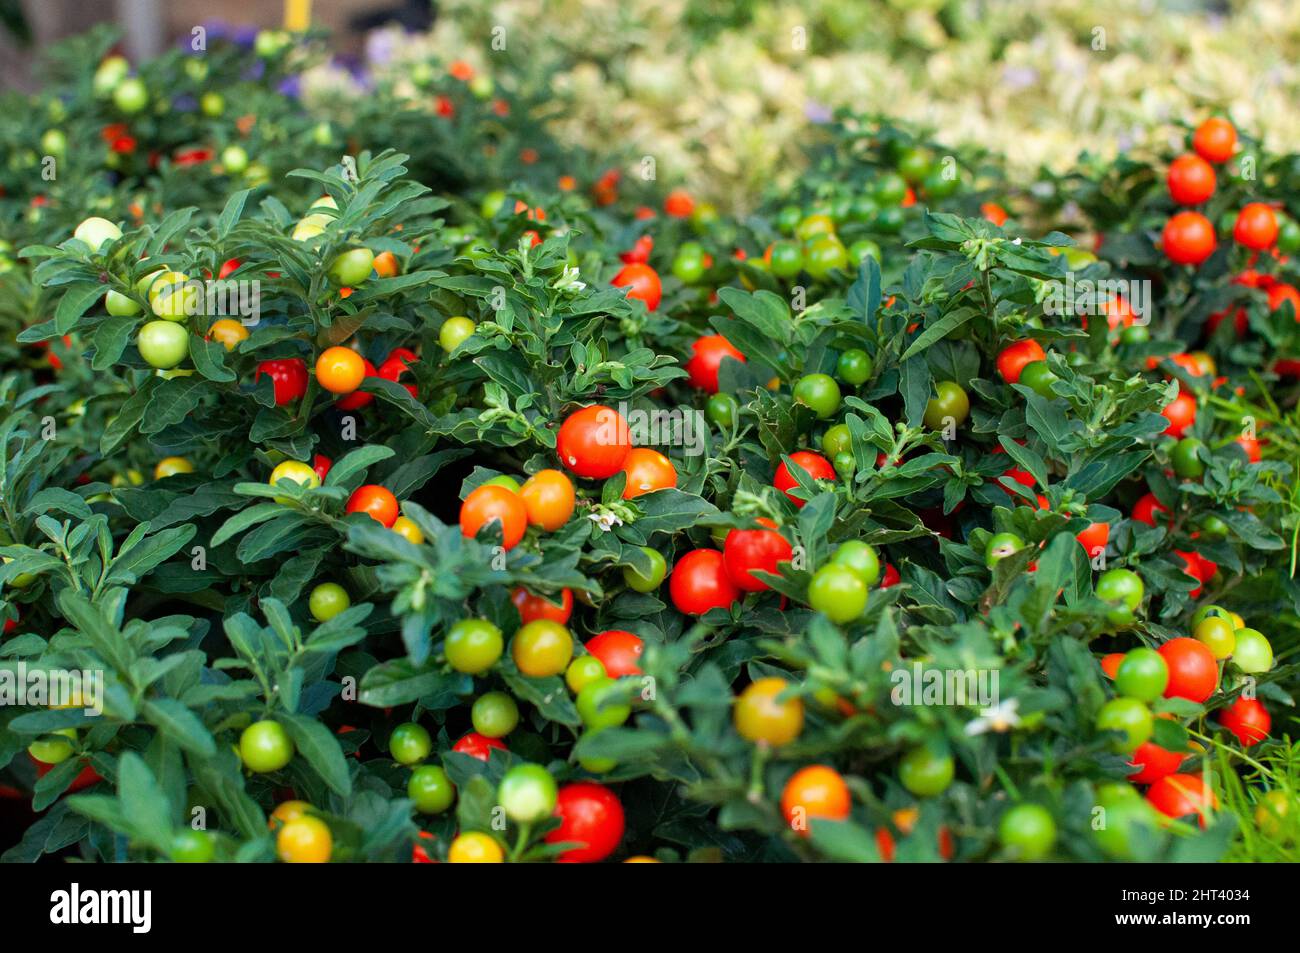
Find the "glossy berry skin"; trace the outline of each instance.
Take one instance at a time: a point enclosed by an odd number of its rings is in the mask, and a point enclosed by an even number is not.
[[[670,594],[674,605],[680,612],[690,615],[700,615],[714,608],[729,608],[739,597],[739,592],[726,570],[723,553],[709,549],[696,549],[685,554],[676,563],[670,577]]]
[[[798,451],[788,455],[791,460],[806,471],[815,480],[836,480],[836,473],[834,467],[824,456],[808,451]],[[783,491],[796,507],[802,508],[806,501],[796,498],[790,491],[798,487],[798,483],[783,461],[777,468],[773,485],[779,490]]]
[[[723,359],[729,359],[744,363],[747,358],[721,334],[702,336],[692,344],[692,355],[685,365],[691,385],[711,395],[719,392],[719,369]]]
[[[758,521],[769,528],[748,530],[733,529],[728,532],[723,549],[724,564],[729,578],[736,587],[744,591],[763,591],[770,588],[769,584],[751,573],[754,569],[779,575],[778,564],[792,560],[793,549],[789,541],[776,530],[773,521],[764,518]]]
[[[810,606],[837,624],[844,624],[859,618],[866,609],[869,589],[860,576],[847,566],[831,562],[818,568],[808,585],[808,599]]]
[[[448,850],[448,863],[503,863],[505,857],[503,849],[497,841],[487,834],[479,832],[467,832],[459,835],[453,840]]]
[[[632,499],[657,490],[675,488],[677,483],[677,472],[671,461],[659,451],[646,447],[635,447],[630,450],[625,460],[623,471],[626,475],[626,481],[622,499]]]
[[[538,526],[546,532],[554,532],[563,526],[572,515],[576,503],[574,485],[564,473],[553,469],[545,469],[536,473],[523,484],[520,494],[526,508],[529,524]]]
[[[1187,429],[1192,426],[1196,419],[1198,409],[1196,399],[1193,395],[1185,391],[1181,391],[1170,404],[1160,412],[1170,422],[1164,433],[1175,438],[1181,438]]]
[[[476,699],[471,708],[471,721],[475,730],[486,737],[499,738],[506,736],[517,726],[520,717],[518,706],[514,699],[504,692],[497,691],[487,693]]]
[[[376,376],[402,385],[414,399],[418,397],[418,385],[411,383],[402,383],[401,378],[407,374],[414,374],[409,369],[409,365],[418,361],[418,356],[412,351],[406,348],[397,348],[386,357],[376,372]]]
[[[373,270],[374,253],[365,248],[355,248],[342,253],[335,257],[328,269],[328,276],[335,285],[346,287],[354,287],[366,281]]]
[[[590,863],[604,860],[617,849],[625,831],[625,815],[620,801],[610,788],[594,782],[578,782],[561,786],[557,796],[555,812],[561,821],[560,826],[546,835],[545,840],[553,844],[571,842],[581,845],[559,854],[556,861],[564,863]]]
[[[718,428],[734,427],[739,414],[739,404],[735,397],[730,394],[720,393],[710,396],[706,404],[705,414]]]
[[[827,374],[809,374],[801,378],[794,386],[793,395],[796,402],[810,408],[819,419],[827,419],[833,416],[840,406],[842,397],[838,383]]]
[[[389,751],[394,760],[402,765],[412,765],[423,761],[432,752],[432,738],[427,730],[415,722],[407,722],[394,728],[389,739]]]
[[[1004,532],[995,534],[990,538],[986,546],[985,557],[985,566],[991,570],[997,563],[1013,554],[1025,546],[1024,540],[1016,534]]]
[[[1212,165],[1202,157],[1194,154],[1185,154],[1175,159],[1170,165],[1166,179],[1171,198],[1177,203],[1183,205],[1198,205],[1208,201],[1214,193],[1216,185],[1216,177]]]
[[[454,316],[446,319],[439,330],[439,344],[442,349],[449,354],[453,352],[466,340],[473,335],[476,327],[472,320],[464,316]]]
[[[930,399],[923,416],[923,423],[932,430],[943,430],[950,421],[955,427],[960,427],[968,417],[970,409],[970,402],[966,391],[954,381],[941,381],[936,384],[936,396]]]
[[[599,405],[592,405],[575,411],[566,418],[558,431],[556,450],[563,466],[578,476],[591,479],[605,479],[622,470],[631,449],[630,431],[627,422],[617,410]]]
[[[661,282],[657,272],[648,265],[641,263],[632,263],[624,266],[612,279],[611,284],[616,287],[624,287],[628,289],[626,294],[629,299],[640,300],[644,302],[648,310],[655,311],[660,303],[662,292]]]
[[[443,768],[435,765],[421,765],[413,770],[407,786],[407,796],[414,803],[416,810],[423,814],[438,814],[447,810],[454,803],[456,789]]]
[[[268,478],[268,484],[275,487],[282,481],[293,482],[304,488],[314,488],[320,486],[320,480],[313,468],[305,463],[286,459],[277,465]],[[274,497],[275,501],[286,505],[291,501],[286,497]]]
[[[424,534],[413,520],[404,516],[399,516],[391,528],[395,533],[413,545],[421,545],[424,541]]]
[[[1199,265],[1214,253],[1217,243],[1212,223],[1201,213],[1188,211],[1176,213],[1167,221],[1163,231],[1162,244],[1166,256],[1176,264]]]
[[[1154,729],[1154,718],[1149,708],[1142,702],[1134,698],[1120,697],[1106,702],[1099,711],[1096,722],[1097,732],[1119,732],[1121,736],[1112,742],[1115,750],[1126,753],[1132,752],[1140,745],[1149,739]]]
[[[1238,669],[1247,674],[1257,674],[1269,671],[1273,667],[1274,657],[1272,647],[1267,638],[1258,630],[1243,627],[1236,630],[1232,660]]]
[[[1211,790],[1206,787],[1201,776],[1197,774],[1171,774],[1153,783],[1146,796],[1148,802],[1166,817],[1178,819],[1198,815],[1201,827],[1206,826],[1206,819],[1217,806],[1217,799]]]
[[[384,487],[377,485],[363,485],[351,494],[345,506],[346,513],[364,513],[379,522],[386,528],[391,528],[399,515],[398,504],[394,495]]]
[[[631,565],[624,566],[623,571],[624,582],[632,590],[642,593],[649,593],[655,591],[662,583],[667,574],[667,564],[664,556],[654,549],[647,547],[641,547],[651,563],[651,569],[648,575],[643,575]]]
[[[1150,741],[1145,741],[1133,751],[1129,765],[1138,768],[1136,772],[1127,776],[1131,783],[1149,785],[1177,771],[1186,757],[1184,753],[1172,752]]]
[[[544,767],[534,764],[520,764],[509,768],[498,786],[498,802],[512,821],[521,824],[533,824],[545,819],[555,810],[558,792],[554,779]]]
[[[1198,622],[1193,617],[1193,638],[1207,646],[1216,660],[1226,659],[1233,654],[1236,644],[1236,629],[1229,618],[1210,615],[1203,618]]]
[[[870,379],[873,369],[873,363],[868,353],[860,349],[855,348],[843,352],[838,359],[836,373],[843,382],[852,386],[859,386],[865,383]]]
[[[1157,650],[1164,659],[1169,671],[1169,680],[1163,696],[1184,698],[1197,703],[1203,703],[1213,694],[1218,682],[1218,668],[1213,654],[1207,646],[1193,638],[1179,637],[1166,642]]]
[[[1112,622],[1119,624],[1131,621],[1145,593],[1145,588],[1140,577],[1129,569],[1110,569],[1100,575],[1094,588],[1098,598],[1105,602],[1111,603],[1113,607],[1108,616]]]
[[[184,326],[171,321],[160,320],[146,322],[140,329],[137,336],[137,348],[142,358],[151,366],[157,369],[166,370],[174,368],[182,362],[189,354],[189,335]]]
[[[340,410],[346,411],[358,409],[371,403],[375,399],[373,394],[359,389],[355,389],[340,398],[335,402],[335,407]],[[376,377],[380,375],[373,364],[369,360],[362,358],[362,381],[366,377]]]
[[[523,537],[528,525],[528,515],[525,503],[521,496],[504,487],[497,485],[481,485],[469,493],[462,504],[459,519],[462,535],[468,538],[476,538],[483,527],[496,522],[500,529],[503,549],[509,550],[519,543]]]
[[[254,378],[255,383],[265,374],[273,381],[275,405],[283,406],[301,398],[305,395],[308,384],[308,376],[305,364],[300,358],[262,361],[258,366]]]
[[[633,633],[622,630],[606,630],[591,638],[585,645],[586,651],[602,663],[606,673],[611,678],[617,678],[643,674],[638,662],[644,649],[644,641]]]
[[[495,749],[504,751],[508,750],[506,744],[496,738],[490,738],[475,732],[469,732],[457,741],[453,746],[452,750],[458,753],[465,754],[484,762],[489,762],[491,750]]]
[[[1093,558],[1105,551],[1109,539],[1110,529],[1109,523],[1099,522],[1090,524],[1086,529],[1076,534],[1076,538],[1088,554],[1089,558]]]
[[[1140,646],[1128,652],[1118,668],[1115,678],[1115,689],[1121,695],[1149,703],[1161,698],[1168,684],[1169,675],[1168,667],[1162,656],[1155,650]]]
[[[346,347],[337,346],[328,348],[318,357],[315,370],[318,382],[322,388],[332,393],[342,395],[350,394],[357,389],[366,375],[365,360],[355,351]]]
[[[314,587],[309,596],[309,610],[312,617],[319,622],[326,622],[350,606],[350,597],[343,587],[335,583],[323,583]]]
[[[250,770],[257,773],[267,773],[279,770],[287,765],[294,755],[294,745],[285,729],[277,721],[263,720],[253,723],[243,730],[239,743],[239,752],[244,765]]]
[[[1157,525],[1157,520],[1162,517],[1167,517],[1172,523],[1172,516],[1168,508],[1159,502],[1153,493],[1147,493],[1134,504],[1132,518],[1136,521],[1141,522],[1153,527]]]
[[[1057,829],[1054,819],[1049,811],[1041,805],[1030,803],[1020,803],[1007,810],[1000,819],[998,830],[999,841],[1010,857],[1022,861],[1037,861],[1048,855],[1056,843]]]
[[[937,796],[947,789],[955,775],[955,762],[950,754],[936,752],[927,747],[918,747],[905,754],[899,763],[899,776],[904,788],[916,796],[923,797]]]
[[[999,353],[996,361],[999,374],[1008,385],[1018,383],[1025,366],[1032,362],[1045,360],[1046,355],[1041,345],[1033,339],[1027,339],[1010,344]]]
[[[1205,450],[1204,444],[1198,439],[1188,437],[1179,441],[1170,451],[1170,461],[1176,475],[1183,479],[1199,479],[1204,473],[1205,467],[1204,463],[1200,458],[1200,453]]]
[[[1241,696],[1219,713],[1219,722],[1231,732],[1244,747],[1250,747],[1266,739],[1271,728],[1271,716],[1263,704],[1256,699]]]
[[[490,669],[503,654],[504,642],[501,630],[487,619],[461,619],[451,627],[444,640],[444,654],[449,665],[456,671],[477,676]]]
[[[1245,247],[1255,250],[1264,250],[1273,246],[1277,239],[1279,227],[1275,213],[1269,205],[1254,201],[1242,207],[1236,219],[1233,232],[1234,240]]]
[[[582,655],[575,658],[570,664],[565,674],[565,682],[570,691],[577,695],[588,685],[608,678],[602,662],[597,658],[591,655]]]
[[[524,625],[516,632],[511,644],[511,654],[516,666],[523,675],[536,678],[541,678],[562,674],[573,656],[573,640],[568,628],[549,620],[537,620]]]
[[[1212,117],[1202,122],[1194,132],[1192,143],[1195,152],[1207,161],[1218,164],[1228,161],[1235,152],[1237,144],[1237,134],[1234,126],[1227,120],[1221,117]]]
[[[561,592],[558,603],[553,601],[553,597],[533,594],[520,586],[513,591],[511,601],[519,613],[522,625],[540,619],[546,619],[562,625],[567,624],[572,614],[574,601],[572,591],[566,588]]]
[[[781,800],[782,813],[790,827],[801,836],[807,836],[810,832],[810,821],[815,818],[838,821],[848,818],[851,808],[851,796],[843,777],[832,768],[824,765],[810,765],[799,770],[788,780],[782,791]]]
[[[172,839],[171,858],[175,863],[204,863],[211,862],[215,852],[211,834],[204,830],[184,828]]]
[[[282,861],[288,863],[328,863],[332,853],[332,835],[327,825],[319,818],[309,815],[305,815],[287,823],[281,828],[276,838],[277,854]]]
[[[1051,385],[1059,379],[1045,361],[1032,361],[1022,366],[1017,383],[1025,385],[1048,401],[1057,398]]]
[[[738,733],[748,741],[779,747],[796,739],[802,731],[804,720],[804,704],[797,695],[784,700],[779,699],[791,685],[783,679],[774,676],[760,679],[748,685],[736,700],[733,712],[733,723]]]
[[[589,682],[580,689],[575,700],[575,706],[585,728],[589,731],[598,731],[623,725],[631,715],[631,707],[615,679],[606,676]]]

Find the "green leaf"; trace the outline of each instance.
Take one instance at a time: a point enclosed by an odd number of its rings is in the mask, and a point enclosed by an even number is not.
[[[143,716],[179,747],[200,756],[209,757],[215,753],[216,747],[214,739],[199,717],[177,699],[160,698],[145,702],[141,710]]]
[[[331,467],[324,482],[326,486],[345,486],[353,475],[363,472],[372,465],[393,456],[396,452],[388,446],[368,445],[349,452]]]
[[[979,314],[975,309],[964,307],[954,310],[927,327],[908,347],[900,357],[900,362],[904,363],[914,356],[924,351],[936,342],[946,337],[955,330]]]
[[[174,824],[172,814],[173,810],[156,779],[139,755],[128,750],[118,759],[118,795],[122,816],[129,826],[134,839],[144,842],[165,853],[170,850]]]
[[[275,716],[285,727],[293,740],[297,750],[318,774],[331,790],[344,797],[348,797],[353,789],[348,766],[336,736],[324,723],[308,716],[280,712]]]
[[[234,192],[228,199],[217,221],[217,236],[219,242],[224,240],[238,221],[243,212],[246,202],[251,190],[245,189]]]
[[[56,308],[54,318],[56,331],[60,334],[68,334],[76,325],[80,317],[98,300],[106,294],[107,288],[99,284],[82,284],[72,286],[65,290]]]

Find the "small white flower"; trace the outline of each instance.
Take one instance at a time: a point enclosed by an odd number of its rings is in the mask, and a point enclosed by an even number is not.
[[[611,511],[598,511],[590,514],[588,518],[597,524],[602,530],[607,532],[615,526],[623,525],[623,520]]]
[[[964,733],[970,736],[982,735],[990,730],[999,733],[1004,733],[1019,725],[1021,720],[1018,714],[1018,699],[1011,698],[981,711],[978,717],[967,723]]]
[[[553,288],[571,295],[579,293],[587,287],[586,283],[579,280],[580,272],[579,267],[565,265],[561,276],[553,284]]]

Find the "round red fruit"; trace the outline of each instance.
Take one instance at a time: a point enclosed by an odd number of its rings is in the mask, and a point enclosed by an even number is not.
[[[608,630],[597,634],[584,645],[588,653],[601,661],[608,677],[613,678],[643,674],[639,664],[639,660],[644,648],[644,641],[633,633],[622,630]]]
[[[623,836],[625,828],[624,810],[617,796],[606,786],[592,782],[578,782],[565,785],[558,791],[555,812],[561,821],[560,826],[546,835],[545,840],[549,843],[573,842],[582,845],[566,851],[558,856],[558,862],[577,863],[599,862],[616,850]]]
[[[742,363],[746,362],[746,357],[720,334],[702,336],[692,344],[692,355],[685,367],[692,385],[710,394],[718,393],[719,388],[719,369],[723,360],[728,358]]]
[[[575,411],[566,418],[557,435],[556,449],[562,465],[578,476],[593,479],[605,479],[622,470],[631,449],[630,431],[626,419],[615,409],[599,405],[591,405]]]
[[[835,480],[835,471],[833,465],[824,457],[811,451],[798,451],[789,455],[791,460],[803,469],[815,480]],[[790,491],[799,485],[783,461],[778,467],[775,475],[774,486],[785,493],[796,507],[802,508],[806,501],[796,498]]]
[[[745,591],[762,591],[770,588],[767,582],[753,575],[751,571],[756,570],[779,575],[778,564],[792,560],[793,550],[789,541],[776,530],[776,523],[763,517],[759,522],[769,528],[748,530],[738,529],[730,530],[725,540],[723,550],[724,562],[729,578],[736,587]]]
[[[697,549],[687,553],[678,560],[672,571],[670,579],[670,592],[673,603],[680,612],[690,615],[700,615],[715,607],[727,608],[739,598],[739,592],[726,571],[723,554],[715,550]]]

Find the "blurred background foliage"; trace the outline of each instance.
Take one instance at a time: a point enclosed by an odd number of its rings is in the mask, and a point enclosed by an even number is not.
[[[796,180],[819,122],[841,107],[918,122],[954,146],[975,143],[1005,154],[1012,175],[1070,168],[1082,152],[1105,157],[1181,134],[1171,120],[1219,108],[1261,135],[1266,148],[1289,149],[1300,136],[1300,6],[1291,0],[1065,0],[724,0],[439,0],[314,0],[312,24],[328,31],[334,58],[309,72],[304,91],[319,104],[365,96],[375,83],[405,83],[422,62],[469,61],[478,72],[504,79],[539,105],[554,133],[572,146],[606,152],[612,143],[655,159],[657,176],[688,187],[726,209],[749,210],[762,195]],[[33,82],[26,63],[44,43],[115,13],[125,28],[124,49],[186,37],[196,24],[223,22],[256,27],[280,26],[286,10],[282,0],[141,0],[93,5],[52,0],[0,0],[0,75],[6,87]],[[418,84],[406,83],[412,97],[421,95]]]
[[[1108,156],[1155,139],[1181,134],[1170,120],[1214,108],[1227,110],[1239,124],[1258,130],[1269,147],[1294,145],[1300,132],[1300,114],[1292,107],[1300,88],[1300,4],[1283,0],[1226,3],[1042,0],[1029,4],[988,0],[803,0],[796,2],[700,0],[612,3],[602,0],[443,0],[430,33],[409,33],[391,27],[369,37],[369,66],[380,76],[406,73],[414,62],[433,56],[466,59],[485,72],[506,70],[552,95],[550,122],[561,139],[596,149],[614,141],[656,159],[658,175],[683,183],[724,207],[745,210],[766,191],[794,181],[818,121],[842,105],[922,123],[953,144],[977,143],[1006,154],[1012,173],[1066,169],[1083,152]],[[335,96],[342,88],[363,96],[367,81],[335,64],[314,70],[305,85],[310,95]],[[493,52],[488,41],[503,26],[507,49]]]

